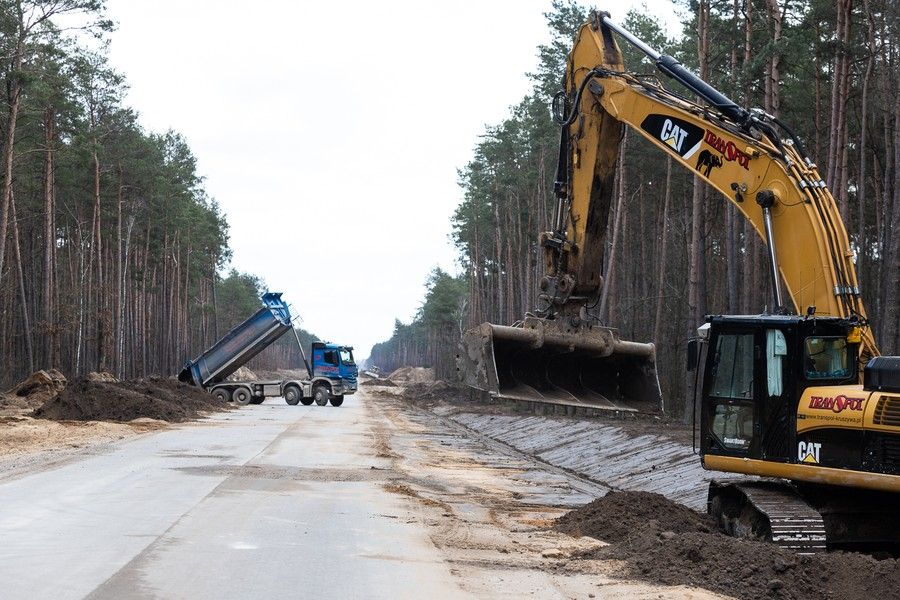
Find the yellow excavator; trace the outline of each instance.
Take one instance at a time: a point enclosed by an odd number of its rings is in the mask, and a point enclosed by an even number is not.
[[[767,243],[773,307],[763,315],[710,315],[688,347],[689,370],[695,372],[695,415],[699,425],[701,462],[706,469],[760,477],[712,483],[707,507],[729,533],[771,540],[783,546],[811,552],[829,548],[897,546],[900,533],[900,357],[880,357],[863,304],[847,233],[833,198],[797,135],[776,117],[739,106],[671,57],[657,52],[599,11],[578,32],[567,62],[563,91],[554,100],[554,115],[562,127],[555,191],[557,199],[554,229],[541,235],[546,274],[539,284],[542,306],[511,327],[486,323],[463,334],[457,365],[464,383],[498,398],[626,411],[659,410],[661,400],[653,344],[625,341],[593,313],[603,290],[602,264],[620,142],[626,125],[720,192]],[[698,102],[665,89],[660,83],[625,72],[615,33],[645,54],[660,71],[700,98]]]

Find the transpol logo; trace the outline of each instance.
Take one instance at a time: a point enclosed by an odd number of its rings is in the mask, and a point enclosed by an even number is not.
[[[812,396],[809,405],[809,409],[824,410],[830,410],[835,413],[840,413],[845,410],[858,411],[863,411],[862,405],[865,398],[858,398],[848,397],[844,395],[839,395],[833,398],[832,397]]]
[[[738,149],[732,141],[725,140],[719,137],[712,131],[706,129],[704,140],[706,143],[718,151],[724,159],[730,162],[737,161],[739,165],[745,168],[745,170],[749,170],[749,155]]]

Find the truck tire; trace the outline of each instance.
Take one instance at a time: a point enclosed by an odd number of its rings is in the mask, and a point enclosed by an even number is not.
[[[285,401],[288,405],[294,406],[298,404],[301,400],[302,393],[299,387],[295,385],[289,385],[284,388],[284,393],[283,393]]]
[[[330,399],[330,402],[333,407],[337,407],[341,406],[344,400],[344,396],[342,395],[338,395],[340,396],[335,396]]]
[[[213,397],[222,402],[228,402],[232,400],[230,391],[226,388],[216,388],[212,393]]]
[[[249,389],[244,387],[238,387],[233,391],[232,396],[233,399],[236,404],[244,406],[250,404],[253,399],[252,395]]]
[[[327,405],[329,398],[329,391],[326,385],[319,385],[314,388],[313,397],[318,407]]]
[[[301,397],[300,400],[301,404],[305,406],[308,406],[312,404],[314,400],[312,397]]]

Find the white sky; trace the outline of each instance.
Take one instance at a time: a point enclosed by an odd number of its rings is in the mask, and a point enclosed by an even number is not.
[[[391,336],[395,317],[408,323],[421,302],[428,273],[435,265],[456,273],[456,253],[449,239],[451,215],[462,197],[456,170],[466,164],[485,125],[499,123],[532,86],[524,73],[535,69],[537,46],[550,40],[543,15],[551,0],[415,1],[270,1],[255,3],[215,0],[108,0],[108,14],[119,26],[111,36],[110,59],[131,85],[127,102],[140,113],[143,126],[155,132],[173,129],[184,134],[197,158],[207,191],[221,204],[231,226],[232,267],[261,277],[272,291],[282,291],[307,329],[334,342],[354,345],[360,358],[367,356],[372,345]],[[649,0],[652,12],[676,31],[677,20],[670,0]],[[622,21],[628,8],[642,2],[617,1],[612,16]]]

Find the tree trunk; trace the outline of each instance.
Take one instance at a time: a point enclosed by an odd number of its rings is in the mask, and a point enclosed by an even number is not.
[[[690,259],[688,285],[689,321],[687,325],[687,336],[694,337],[696,328],[703,322],[706,312],[705,280],[706,276],[705,260],[704,221],[705,190],[703,181],[696,173],[693,177]],[[701,78],[706,79],[708,75],[708,29],[709,7],[708,0],[701,0],[699,8],[698,23],[698,55]],[[692,417],[693,399],[690,393],[691,387],[691,376],[686,377],[684,412],[683,417],[686,423]]]
[[[21,90],[19,78],[22,65],[24,50],[24,37],[20,37],[17,42],[11,72],[7,76],[7,108],[7,118],[2,160],[3,164],[3,183],[0,192],[0,283],[2,281],[5,250],[9,221],[9,210],[11,202],[12,188],[12,171],[17,120],[21,97]]]
[[[626,130],[623,135],[620,148],[617,173],[618,183],[618,194],[613,225],[611,249],[609,253],[608,266],[605,274],[598,312],[601,318],[611,323],[613,318],[613,309],[609,307],[610,299],[615,283],[617,260],[617,253],[619,233],[621,227],[622,215],[624,211],[627,176],[624,159],[626,152],[628,137]]]
[[[58,334],[53,304],[53,287],[55,268],[54,258],[56,237],[55,218],[55,184],[54,161],[55,129],[55,110],[50,106],[44,111],[45,157],[44,190],[44,259],[42,294],[42,317],[43,325],[42,330],[48,338],[43,342],[44,348],[44,365],[48,367],[54,367],[56,363],[55,351]]]
[[[869,92],[870,81],[873,73],[876,53],[874,19],[871,12],[869,0],[863,0],[863,3],[867,21],[867,33],[868,55],[862,88],[860,127],[859,157],[857,189],[856,191],[858,208],[857,235],[857,243],[859,250],[857,257],[857,266],[860,281],[865,281],[864,270],[868,267],[866,231],[865,207],[867,172],[866,150],[867,142]]]
[[[662,328],[663,316],[666,293],[666,274],[669,262],[667,245],[669,232],[668,220],[671,200],[672,168],[672,158],[666,157],[666,177],[661,232],[660,249],[658,259],[657,287],[658,293],[652,341],[658,345],[662,337]]]
[[[889,252],[886,257],[883,285],[885,292],[884,310],[883,317],[885,321],[883,343],[886,350],[890,352],[900,352],[900,235],[889,235]],[[889,231],[900,232],[900,80],[898,80],[895,93],[894,120],[893,198],[890,212],[891,216]]]
[[[34,372],[34,363],[33,338],[29,316],[29,304],[26,292],[25,286],[19,235],[19,230],[16,212],[15,199],[11,194],[9,206],[10,210],[10,216],[12,221],[13,247],[17,269],[17,275],[19,291],[19,296],[22,313],[23,334],[25,342],[26,357],[29,374]]]
[[[503,261],[502,258],[502,233],[500,229],[499,206],[498,208],[499,200],[495,194],[493,204],[495,233],[495,269],[496,275],[495,292],[494,297],[496,302],[496,306],[494,314],[496,319],[503,324],[507,324],[504,319],[505,309],[504,284],[502,270]]]
[[[782,14],[777,0],[766,0],[767,11],[772,27],[772,43],[774,47],[769,60],[769,69],[768,78],[769,82],[767,86],[770,96],[770,100],[769,113],[777,117],[780,115],[780,96],[779,92],[781,75],[780,71],[781,53],[780,45],[782,36]]]

